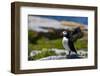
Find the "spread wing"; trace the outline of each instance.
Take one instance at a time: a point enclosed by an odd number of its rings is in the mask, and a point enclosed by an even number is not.
[[[78,39],[83,37],[83,33],[80,28],[81,27],[79,27],[75,28],[72,32],[71,30],[71,35],[70,38],[72,42],[73,40],[73,42],[77,40]]]

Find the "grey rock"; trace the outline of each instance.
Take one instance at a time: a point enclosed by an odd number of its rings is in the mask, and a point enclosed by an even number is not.
[[[41,53],[41,51],[33,50],[30,54],[30,56],[34,56],[39,53]]]

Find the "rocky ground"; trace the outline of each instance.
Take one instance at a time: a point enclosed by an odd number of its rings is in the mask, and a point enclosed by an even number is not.
[[[52,49],[53,52],[54,50],[57,55],[55,56],[50,56],[39,59],[40,61],[43,60],[54,60],[67,59],[82,59],[87,57],[87,51],[82,50],[78,50],[77,53],[78,54],[76,54],[72,52],[70,56],[68,55],[68,51],[59,49]],[[30,56],[33,56],[39,53],[41,53],[41,51],[37,51],[36,49],[36,51],[32,51],[30,54]]]

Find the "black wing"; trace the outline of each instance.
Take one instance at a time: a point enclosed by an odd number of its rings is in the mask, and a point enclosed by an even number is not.
[[[76,53],[77,53],[77,52],[74,46],[73,41],[69,40],[68,43],[69,46],[71,50],[72,51]]]
[[[83,37],[83,33],[80,28],[81,27],[78,27],[74,29],[71,33],[70,39],[74,42],[75,41],[78,39]]]

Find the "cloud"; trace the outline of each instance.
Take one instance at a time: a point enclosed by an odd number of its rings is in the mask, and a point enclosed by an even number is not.
[[[47,32],[49,31],[45,29],[40,28],[43,27],[48,27],[57,29],[64,28],[68,28],[66,26],[62,26],[61,22],[53,19],[46,18],[35,16],[28,16],[28,26],[29,30],[37,31],[40,32],[38,31]]]
[[[30,15],[29,17],[28,15],[28,29],[31,30],[39,32],[48,32],[48,29],[44,29],[40,27],[44,27],[57,29],[69,29],[67,28],[71,29],[79,26],[83,28],[83,27],[87,29],[87,26],[83,25],[85,24],[76,23],[78,22],[68,21],[59,21],[55,19],[45,18],[47,17],[34,16]]]

